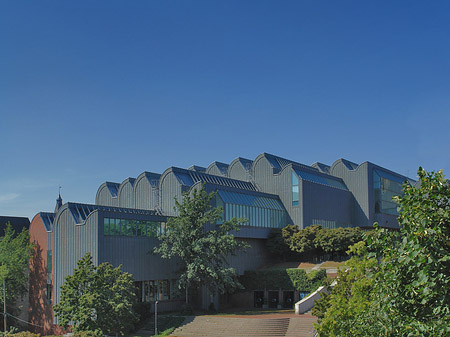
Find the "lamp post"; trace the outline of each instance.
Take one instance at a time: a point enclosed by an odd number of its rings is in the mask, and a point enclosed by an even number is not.
[[[158,333],[157,330],[158,332],[157,327],[157,308],[158,302],[156,299],[155,304],[155,335],[159,334]]]

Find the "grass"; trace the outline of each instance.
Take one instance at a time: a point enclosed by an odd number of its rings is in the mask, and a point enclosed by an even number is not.
[[[332,261],[325,261],[321,266],[321,268],[339,268],[344,267],[345,261],[340,262]]]
[[[184,322],[185,318],[181,316],[177,316],[176,314],[171,314],[167,315],[158,315],[158,328],[159,334],[155,335],[151,332],[154,332],[154,317],[148,321],[146,323],[143,328],[137,333],[130,336],[131,337],[163,337],[168,336],[177,328]]]

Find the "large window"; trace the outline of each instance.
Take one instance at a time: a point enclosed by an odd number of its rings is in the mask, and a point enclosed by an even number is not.
[[[398,207],[397,203],[392,200],[393,196],[400,196],[403,194],[402,190],[402,186],[401,179],[388,173],[378,170],[373,170],[373,187],[374,193],[375,213],[380,213],[394,215],[398,215],[397,207]]]
[[[293,171],[292,174],[292,206],[298,206],[299,204],[299,181],[297,176]]]
[[[224,211],[223,216],[223,220],[228,221],[233,218],[243,218],[249,220],[243,224],[245,226],[271,228],[284,228],[287,224],[287,213],[279,199],[255,194],[255,195],[219,190],[216,199],[216,205],[223,207]]]
[[[132,220],[124,219],[108,218],[104,218],[104,236],[137,236],[152,237],[156,237],[158,233],[165,233],[166,229],[166,225],[165,222],[153,221]]]
[[[142,293],[141,301],[146,302],[153,302],[157,300],[159,301],[163,300],[167,300],[175,298],[174,294],[175,284],[175,280],[169,280],[154,280],[142,281],[136,282],[137,287]]]

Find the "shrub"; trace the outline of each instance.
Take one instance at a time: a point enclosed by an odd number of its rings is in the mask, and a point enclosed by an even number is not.
[[[73,337],[104,337],[104,336],[103,332],[99,329],[98,329],[94,331],[89,330],[83,331],[79,331],[74,333]]]

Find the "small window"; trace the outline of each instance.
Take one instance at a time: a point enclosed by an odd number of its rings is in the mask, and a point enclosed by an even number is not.
[[[294,172],[292,172],[292,206],[298,206],[299,204],[299,183],[298,178]]]

